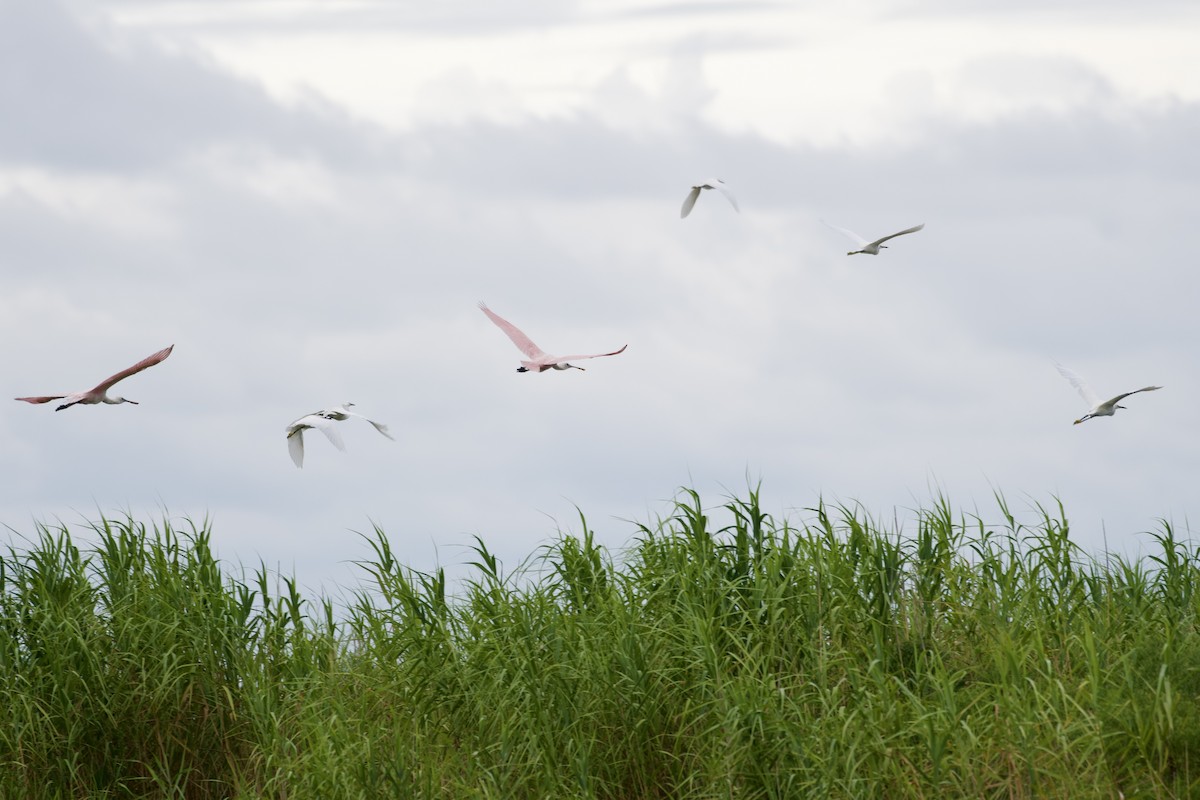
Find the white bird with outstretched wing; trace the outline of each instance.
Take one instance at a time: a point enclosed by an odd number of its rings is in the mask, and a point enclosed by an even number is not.
[[[852,241],[860,249],[849,251],[846,255],[863,254],[879,255],[880,249],[888,249],[883,243],[900,236],[917,232],[924,228],[924,223],[893,233],[870,242],[854,232],[821,220],[826,226],[842,234]]]
[[[1076,420],[1073,424],[1079,424],[1094,417],[1103,416],[1113,416],[1117,410],[1126,408],[1117,404],[1130,395],[1142,392],[1155,391],[1164,387],[1158,386],[1149,386],[1121,394],[1102,402],[1096,393],[1078,374],[1066,367],[1055,362],[1058,372],[1073,385],[1090,408],[1089,412]]]
[[[723,180],[714,178],[696,184],[692,186],[682,205],[681,212],[681,218],[686,218],[692,210],[702,190],[716,190],[725,196],[736,211],[741,213],[736,199]]]

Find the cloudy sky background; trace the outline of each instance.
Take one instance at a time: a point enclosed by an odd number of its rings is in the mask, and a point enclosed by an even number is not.
[[[0,372],[7,397],[79,390],[173,342],[174,355],[115,390],[142,404],[107,407],[0,406],[0,518],[12,543],[34,532],[34,520],[74,522],[129,510],[141,519],[210,519],[222,558],[294,572],[307,587],[349,586],[369,549],[353,532],[382,526],[402,559],[419,570],[460,563],[477,534],[511,567],[584,514],[602,542],[620,549],[640,522],[668,513],[677,486],[695,486],[711,505],[761,479],[767,510],[801,523],[817,501],[856,503],[887,520],[945,490],[955,505],[998,522],[993,486],[1029,521],[1031,503],[1063,501],[1081,544],[1137,554],[1161,517],[1183,528],[1198,512],[1199,285],[1194,244],[1200,174],[1200,7],[1187,3],[859,1],[836,4],[524,0],[499,3],[0,0]],[[357,420],[345,423],[346,454],[313,435],[303,471],[290,462],[282,429],[302,414],[348,400],[397,435],[391,443]],[[519,352],[475,307],[481,298],[551,352],[629,351],[579,372],[517,375]],[[1156,382],[1166,390],[1133,398],[1118,416],[1072,426],[1084,403],[1052,367],[1054,358],[1082,373],[1103,397]],[[926,222],[879,257],[856,256],[820,218],[873,236]],[[692,181],[720,175],[739,196],[741,215],[709,192],[683,222],[678,208]]]

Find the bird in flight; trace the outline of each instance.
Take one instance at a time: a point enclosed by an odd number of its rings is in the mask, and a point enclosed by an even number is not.
[[[109,377],[91,389],[66,395],[27,397],[20,397],[14,399],[34,404],[41,404],[56,400],[66,400],[63,404],[57,406],[55,410],[59,411],[77,404],[103,404],[139,403],[119,396],[111,396],[107,393],[116,383],[163,361],[171,354],[174,344],[151,355],[134,365]]]
[[[314,428],[320,430],[337,449],[344,451],[345,445],[339,433],[333,426],[334,422],[347,420],[351,417],[357,417],[366,420],[381,434],[394,441],[384,424],[378,423],[349,410],[356,404],[348,402],[336,407],[312,413],[298,419],[289,425],[286,429],[289,453],[297,468],[302,468],[304,454],[303,431]]]
[[[520,330],[492,311],[481,301],[479,307],[512,341],[529,360],[522,360],[517,372],[533,372],[538,373],[551,369],[559,370],[576,369],[583,371],[585,369],[568,363],[570,361],[617,355],[625,351],[627,344],[616,351],[598,354],[557,356],[548,355],[535,344]]]
[[[841,233],[854,242],[859,249],[850,251],[846,255],[864,254],[878,255],[881,248],[885,250],[888,246],[882,243],[896,237],[917,232],[924,228],[924,223],[915,226],[883,237],[871,242],[851,231],[831,224],[821,219],[826,226]]]
[[[1113,416],[1116,409],[1123,409],[1126,407],[1118,405],[1119,401],[1131,395],[1142,392],[1153,391],[1164,388],[1160,386],[1149,386],[1121,394],[1102,402],[1093,390],[1076,373],[1056,362],[1055,365],[1060,374],[1072,384],[1091,408],[1089,412],[1073,422],[1077,425],[1093,417],[1106,416]]]
[[[686,218],[693,208],[702,190],[718,190],[727,198],[736,211],[740,213],[740,209],[734,196],[721,179],[711,179],[692,186],[682,205],[681,212],[681,218]]]

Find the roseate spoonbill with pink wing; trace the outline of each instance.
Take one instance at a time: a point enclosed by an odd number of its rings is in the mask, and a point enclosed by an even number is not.
[[[298,419],[286,428],[289,452],[298,469],[302,467],[304,454],[303,431],[307,429],[318,429],[340,450],[345,450],[345,445],[339,433],[333,426],[333,422],[346,420],[352,417],[358,417],[368,422],[381,434],[394,441],[386,426],[349,410],[356,404],[348,402],[336,407],[312,413]]]
[[[727,198],[736,211],[740,213],[740,209],[734,196],[723,181],[719,178],[709,180],[693,185],[689,193],[685,198],[681,210],[681,218],[685,218],[689,215],[697,200],[702,190],[718,190]]]
[[[118,382],[163,361],[171,354],[174,344],[151,355],[134,365],[113,375],[89,390],[65,395],[14,398],[18,400],[34,404],[40,404],[62,399],[67,401],[54,410],[59,411],[77,404],[118,404],[125,403],[138,404],[137,402],[118,396],[108,396],[107,391]]]
[[[617,355],[624,351],[627,345],[614,352],[586,355],[551,356],[545,353],[520,330],[492,311],[481,301],[479,307],[512,341],[529,359],[521,361],[522,366],[517,369],[518,372],[541,372],[551,369],[559,370],[576,369],[583,371],[585,369],[566,362],[578,360]]]
[[[1073,422],[1077,425],[1093,417],[1106,416],[1113,416],[1116,409],[1126,409],[1118,404],[1118,402],[1131,395],[1142,392],[1153,391],[1164,388],[1160,386],[1149,386],[1129,392],[1118,395],[1106,401],[1101,402],[1098,396],[1082,378],[1071,370],[1056,362],[1055,365],[1060,374],[1072,384],[1091,408],[1089,412]]]
[[[857,245],[859,249],[847,253],[847,255],[862,254],[878,255],[881,248],[888,248],[882,243],[896,237],[917,232],[923,229],[924,223],[915,226],[883,237],[868,243],[864,238],[853,232],[821,220],[826,226],[843,234]]]

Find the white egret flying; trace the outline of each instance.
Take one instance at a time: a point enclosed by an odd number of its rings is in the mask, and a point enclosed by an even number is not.
[[[923,229],[924,223],[915,226],[880,238],[870,242],[852,231],[831,224],[822,219],[821,221],[826,226],[841,233],[857,245],[859,249],[850,251],[846,255],[864,254],[878,255],[880,250],[888,247],[882,243],[899,236],[914,233]]]
[[[713,178],[692,186],[682,205],[681,212],[681,218],[686,218],[692,210],[702,190],[717,190],[725,196],[736,211],[741,212],[735,197],[721,179]]]
[[[289,452],[298,469],[302,467],[304,454],[303,431],[310,429],[320,430],[337,449],[344,451],[345,445],[339,433],[334,426],[335,422],[347,420],[351,417],[358,417],[368,422],[381,434],[390,439],[395,440],[388,431],[386,425],[376,422],[349,410],[356,404],[348,402],[336,407],[312,413],[298,419],[286,427]]]
[[[1126,408],[1117,404],[1125,398],[1136,393],[1159,390],[1162,386],[1149,386],[1121,394],[1102,402],[1094,391],[1073,371],[1055,362],[1056,367],[1060,374],[1072,384],[1090,407],[1090,411],[1074,422],[1076,425],[1094,417],[1105,416],[1114,416],[1115,410]]]

